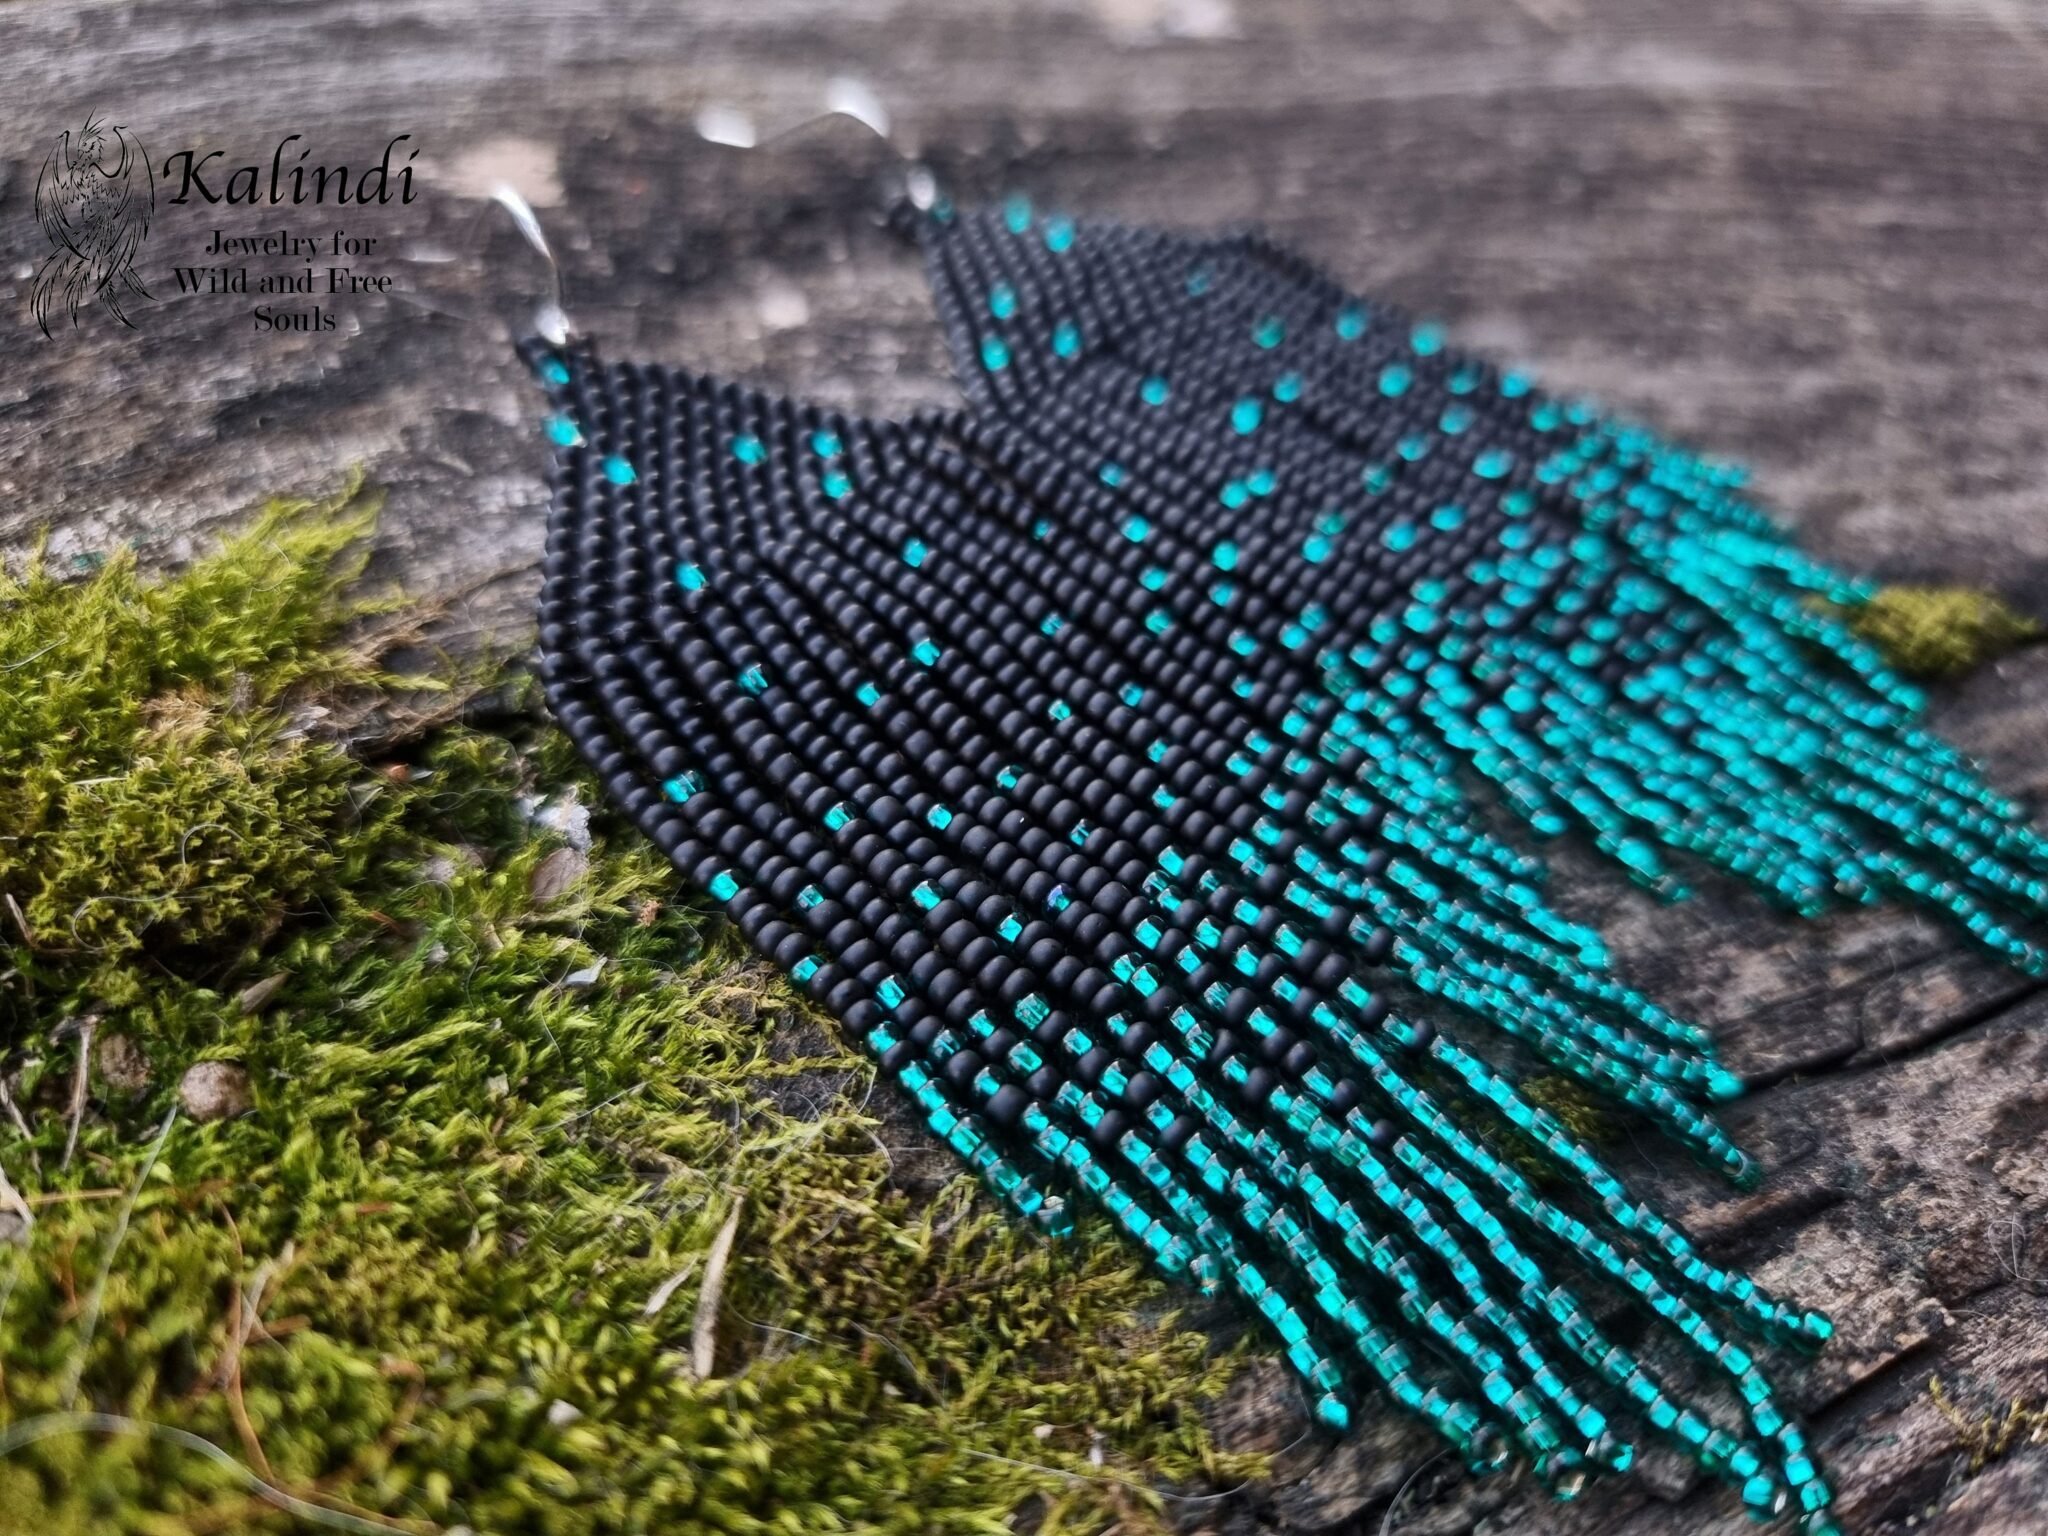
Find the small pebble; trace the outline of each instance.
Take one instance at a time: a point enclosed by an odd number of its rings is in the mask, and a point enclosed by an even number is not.
[[[233,1118],[248,1111],[253,1105],[247,1070],[236,1063],[212,1060],[196,1063],[185,1072],[179,1084],[179,1101],[185,1112],[195,1120],[207,1122]]]
[[[531,895],[536,906],[547,906],[559,899],[581,880],[588,871],[590,860],[573,846],[554,850],[535,867],[531,883]]]
[[[101,1077],[108,1087],[125,1094],[140,1094],[150,1085],[149,1060],[131,1036],[111,1032],[100,1037],[95,1048],[95,1060]]]

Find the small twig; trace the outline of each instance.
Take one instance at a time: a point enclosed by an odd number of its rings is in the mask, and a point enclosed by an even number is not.
[[[652,1292],[643,1307],[643,1317],[651,1319],[659,1313],[671,1298],[676,1290],[694,1273],[699,1257],[693,1254],[686,1263]]]
[[[28,1203],[34,1207],[118,1199],[125,1194],[125,1190],[117,1187],[104,1187],[80,1190],[56,1191],[42,1191],[28,1198]]]
[[[28,948],[33,952],[37,947],[36,936],[31,928],[21,907],[12,892],[4,893],[5,903]]]
[[[4,1458],[36,1442],[69,1433],[138,1434],[187,1448],[222,1466],[260,1498],[283,1511],[315,1525],[365,1536],[389,1536],[393,1532],[405,1532],[408,1527],[330,1509],[297,1497],[260,1476],[217,1445],[181,1428],[109,1413],[64,1411],[39,1415],[19,1422],[0,1433],[0,1458]]]
[[[69,1169],[79,1136],[87,1100],[89,1083],[90,1049],[97,1022],[95,1016],[87,1015],[79,1020],[77,1032],[77,1060],[72,1087],[69,1111],[69,1124],[64,1154],[60,1164],[60,1171]]]
[[[721,1302],[726,1271],[744,1207],[744,1196],[738,1196],[710,1251],[693,1323],[690,1362],[693,1377],[700,1381],[714,1374],[717,1313]]]
[[[246,1287],[235,1286],[235,1314],[230,1323],[228,1342],[218,1376],[248,1459],[263,1476],[270,1477],[271,1469],[247,1410],[243,1390],[241,1363],[246,1343],[257,1321],[262,1296],[269,1284],[275,1265],[275,1260],[265,1260],[257,1269]]]
[[[4,1072],[0,1072],[0,1109],[4,1109],[11,1122],[22,1137],[28,1148],[31,1164],[38,1176],[42,1174],[42,1167],[31,1131],[8,1087]]]
[[[74,1402],[88,1359],[89,1350],[99,1319],[106,1288],[116,1254],[126,1235],[134,1207],[177,1117],[178,1107],[174,1102],[150,1147],[143,1166],[122,1207],[84,1310],[80,1337],[60,1400],[67,1410]],[[0,1437],[0,1456],[5,1454],[5,1437]]]
[[[0,1208],[14,1211],[20,1218],[23,1224],[21,1239],[25,1243],[33,1229],[35,1220],[33,1210],[7,1175],[4,1166],[0,1166]]]

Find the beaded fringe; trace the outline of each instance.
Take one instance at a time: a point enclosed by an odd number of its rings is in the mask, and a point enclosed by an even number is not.
[[[1914,725],[1915,694],[1815,603],[1865,595],[1799,555],[1738,497],[1739,476],[1445,349],[1438,332],[1362,303],[1254,235],[1207,241],[1044,218],[1017,204],[921,226],[940,310],[978,410],[867,422],[689,375],[529,343],[553,412],[554,502],[541,613],[545,684],[558,717],[637,825],[852,1034],[1018,1217],[1063,1233],[1081,1206],[1103,1211],[1166,1274],[1234,1296],[1278,1337],[1321,1422],[1341,1429],[1373,1386],[1435,1426],[1480,1471],[1523,1458],[1563,1497],[1655,1435],[1729,1481],[1758,1516],[1795,1509],[1814,1536],[1834,1529],[1806,1441],[1732,1327],[1771,1344],[1817,1345],[1828,1323],[1708,1260],[1517,1084],[1546,1069],[1629,1106],[1739,1183],[1755,1174],[1710,1111],[1741,1088],[1704,1035],[1620,982],[1594,934],[1542,905],[1540,863],[1477,825],[1467,769],[1539,834],[1578,829],[1653,890],[1678,895],[1667,848],[1741,874],[1799,912],[1902,892],[1947,908],[1985,944],[2034,969],[2045,847],[1956,754]],[[1453,1005],[1436,1024],[1391,1006],[1399,985]]]

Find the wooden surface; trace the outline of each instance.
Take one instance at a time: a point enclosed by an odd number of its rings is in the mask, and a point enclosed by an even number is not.
[[[123,540],[175,560],[263,494],[328,489],[355,463],[390,491],[381,565],[419,592],[454,596],[453,638],[519,640],[542,530],[535,396],[505,348],[503,325],[538,290],[539,270],[477,194],[501,173],[522,183],[562,252],[574,318],[620,351],[682,361],[878,412],[953,398],[913,258],[864,223],[875,148],[850,128],[753,156],[704,144],[691,125],[707,104],[739,107],[769,133],[818,112],[831,76],[858,76],[966,190],[1019,186],[1077,209],[1190,226],[1261,220],[1355,283],[1449,320],[1456,335],[1758,466],[1761,488],[1827,557],[1881,574],[1987,582],[2048,613],[2048,14],[2022,1],[1686,0],[1076,0],[1052,6],[801,0],[276,5],[248,0],[10,0],[0,18],[0,546],[50,528],[59,557],[83,561]],[[1974,1477],[1928,1378],[1972,1416],[2048,1395],[2048,996],[1899,912],[1795,926],[1736,892],[1661,911],[1566,868],[1564,905],[1605,920],[1634,977],[1721,1029],[1733,1064],[1767,1083],[1732,1119],[1773,1170],[1763,1195],[1738,1201],[1647,1146],[1615,1157],[1682,1207],[1720,1251],[1837,1315],[1842,1337],[1801,1382],[1852,1524],[1863,1531],[2038,1532],[2048,1527],[2048,1450],[2024,1447]],[[170,296],[169,270],[220,229],[328,228],[328,210],[160,208],[142,268],[158,299],[126,333],[99,316],[46,342],[27,323],[28,282],[45,249],[29,200],[46,146],[92,108],[135,129],[158,156],[189,145],[256,160],[295,131],[324,159],[372,158],[396,132],[421,146],[417,202],[349,213],[348,232],[379,238],[400,294],[340,304],[332,333],[260,335],[243,304]],[[1273,1485],[1174,1505],[1189,1529],[1665,1536],[1741,1528],[1728,1497],[1664,1470],[1561,1511],[1517,1486],[1444,1480],[1425,1438],[1385,1422],[1338,1446],[1304,1440],[1288,1387],[1258,1371],[1223,1415],[1226,1437],[1286,1450]],[[2048,792],[2048,654],[2021,653],[1942,700],[1938,720],[2017,789]]]

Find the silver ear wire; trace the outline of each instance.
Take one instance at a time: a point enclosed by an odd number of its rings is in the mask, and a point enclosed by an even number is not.
[[[828,84],[826,94],[826,114],[847,116],[861,123],[886,142],[890,139],[891,120],[886,106],[876,92],[863,81],[851,76],[836,76]]]
[[[535,333],[557,347],[569,340],[570,328],[563,304],[563,285],[561,273],[532,207],[520,193],[508,184],[499,184],[491,193],[491,199],[506,210],[523,236],[546,263],[550,290],[536,308],[532,322]]]
[[[922,159],[900,146],[892,135],[892,120],[882,99],[864,82],[846,75],[830,80],[826,93],[826,111],[761,136],[750,118],[736,108],[712,103],[697,114],[696,131],[708,142],[749,152],[774,149],[827,121],[844,118],[866,130],[889,152],[902,179],[902,196],[920,212],[928,212],[940,199],[941,191],[936,175]]]
[[[905,168],[905,197],[919,213],[928,212],[938,203],[939,185],[936,176],[923,161],[910,161]]]
[[[881,100],[864,83],[845,77],[833,80],[827,94],[827,111],[757,141],[752,138],[752,125],[736,114],[730,114],[747,132],[736,133],[714,109],[699,114],[698,131],[706,140],[749,150],[769,149],[829,119],[844,118],[862,126],[889,151],[901,173],[903,197],[920,212],[930,211],[940,197],[938,181],[928,165],[899,147],[890,136],[890,118]],[[563,300],[564,285],[561,271],[530,202],[510,184],[501,183],[492,189],[490,199],[507,212],[522,236],[546,264],[549,288],[532,315],[533,332],[554,346],[565,345],[572,333]],[[716,119],[717,129],[706,129],[707,117]]]

